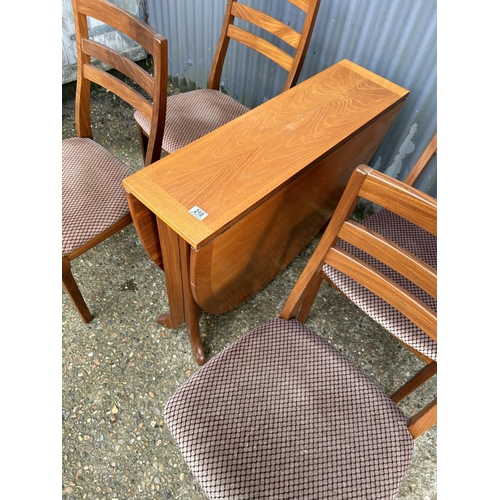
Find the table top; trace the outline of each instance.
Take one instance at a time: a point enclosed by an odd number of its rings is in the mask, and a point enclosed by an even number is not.
[[[347,60],[343,60],[255,108],[236,119],[123,180],[124,188],[152,211],[195,249],[203,246],[285,186],[383,113],[399,104],[410,93],[405,89]]]

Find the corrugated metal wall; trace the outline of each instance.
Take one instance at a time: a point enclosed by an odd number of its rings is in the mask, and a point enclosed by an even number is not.
[[[408,99],[370,164],[396,178],[404,178],[437,129],[437,43],[436,0],[322,0],[317,21],[300,79],[301,81],[346,58],[410,90]],[[148,23],[169,39],[169,74],[195,83],[196,87],[205,87],[224,14],[226,0],[147,0]],[[250,108],[278,95],[284,83],[283,71],[265,58],[251,53],[244,47],[232,50],[230,46],[223,74],[223,84],[227,92]],[[275,2],[268,8],[269,0],[250,0],[251,5],[274,14],[295,28],[302,26],[303,13],[290,4],[280,15],[282,2]],[[417,186],[436,197],[436,161],[427,170]]]

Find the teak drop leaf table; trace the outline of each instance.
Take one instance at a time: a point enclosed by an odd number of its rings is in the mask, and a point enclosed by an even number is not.
[[[152,259],[164,270],[169,303],[169,313],[159,316],[158,323],[169,328],[177,328],[185,322],[196,362],[202,365],[206,360],[199,332],[199,317],[202,310],[214,314],[225,312],[239,305],[263,288],[301,252],[329,219],[354,168],[371,159],[408,95],[407,90],[347,60],[343,60],[255,108],[229,123],[130,176],[123,181],[135,226],[142,243]]]

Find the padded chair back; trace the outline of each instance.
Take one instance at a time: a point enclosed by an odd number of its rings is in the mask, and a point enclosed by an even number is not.
[[[305,13],[305,20],[300,33],[283,22],[265,13],[236,0],[228,0],[222,29],[212,66],[208,84],[208,88],[219,90],[222,71],[230,39],[241,43],[257,51],[270,59],[286,70],[288,74],[283,90],[284,91],[296,84],[307,51],[321,0],[289,0],[283,3],[293,4]],[[282,42],[286,43],[290,50],[286,51],[279,47]],[[267,40],[269,34],[273,35],[276,42]]]
[[[75,23],[76,45],[78,64],[76,104],[76,121],[77,135],[81,137],[92,138],[90,114],[90,98],[91,82],[99,85],[114,93],[148,118],[152,124],[150,138],[145,155],[145,166],[159,159],[161,154],[161,145],[165,123],[167,91],[168,67],[167,41],[165,37],[157,33],[148,25],[130,13],[106,0],[72,0]],[[88,18],[93,18],[110,26],[132,39],[154,58],[154,76],[150,74],[138,64],[127,57],[95,40],[89,35]],[[113,75],[108,70],[113,69],[132,81],[131,82]],[[138,86],[149,98],[145,97],[137,88]],[[91,62],[91,58],[96,60]]]

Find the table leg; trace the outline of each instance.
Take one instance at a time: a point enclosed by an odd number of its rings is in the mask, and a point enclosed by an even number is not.
[[[169,328],[176,328],[185,323],[189,338],[196,361],[199,365],[203,365],[206,361],[199,330],[199,320],[201,312],[201,308],[194,299],[191,290],[189,273],[190,245],[181,238],[158,217],[157,222],[162,254],[170,312],[159,316],[156,321],[162,326]]]
[[[179,243],[183,289],[184,307],[184,315],[187,331],[194,355],[198,365],[203,365],[206,361],[206,359],[200,337],[199,324],[201,308],[195,300],[191,291],[190,274],[190,245],[179,237]]]
[[[168,226],[161,219],[157,218],[157,224],[162,256],[170,313],[160,315],[157,319],[157,323],[168,328],[176,328],[180,326],[185,322],[184,311],[183,292],[179,243],[180,237]]]

